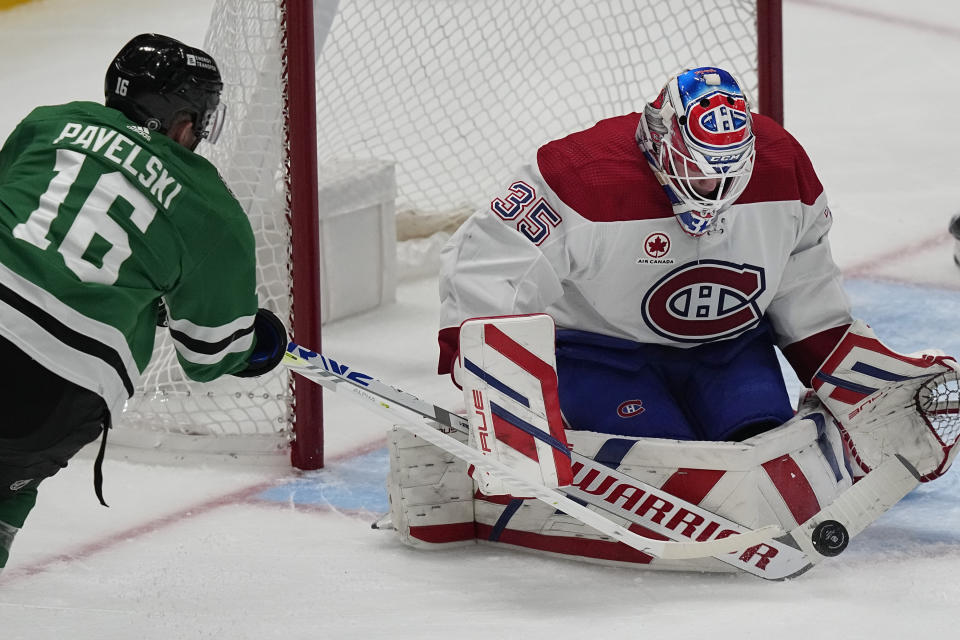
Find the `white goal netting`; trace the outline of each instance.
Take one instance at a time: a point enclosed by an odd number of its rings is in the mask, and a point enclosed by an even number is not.
[[[490,199],[503,176],[531,158],[539,145],[607,117],[636,111],[656,95],[669,76],[686,67],[714,64],[737,70],[754,94],[757,87],[756,2],[741,0],[549,0],[342,0],[317,65],[318,138],[321,162],[354,157],[389,159],[397,164],[397,212],[451,212],[461,208],[469,210]]]
[[[394,164],[399,238],[427,235],[439,227],[450,231],[463,216],[490,199],[509,172],[530,159],[543,142],[590,125],[602,118],[638,110],[659,91],[668,76],[685,67],[716,64],[739,72],[749,90],[757,87],[756,0],[319,0],[314,3],[318,21],[316,81],[319,182],[358,160]],[[285,128],[283,8],[282,0],[217,0],[204,46],[221,65],[226,85],[227,126],[218,144],[207,151],[250,216],[258,241],[261,304],[285,316],[290,308],[290,265]],[[184,380],[168,339],[158,332],[157,354],[118,425],[116,440],[136,441],[138,446],[212,450],[222,453],[281,452],[289,442],[295,413],[285,372],[253,380],[229,378],[206,385]]]

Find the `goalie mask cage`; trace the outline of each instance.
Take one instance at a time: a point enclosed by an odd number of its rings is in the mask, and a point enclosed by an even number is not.
[[[488,203],[516,168],[531,159],[539,145],[608,117],[637,111],[658,92],[668,78],[683,68],[716,64],[738,73],[758,110],[782,121],[780,0],[314,0],[224,0],[216,0],[204,47],[218,62],[224,77],[227,121],[217,145],[201,145],[247,212],[257,236],[260,304],[287,318],[296,342],[320,349],[318,224],[315,211],[318,187],[354,170],[353,183],[362,194],[364,162],[389,162],[395,166],[399,237],[420,234],[407,226],[429,218],[444,221]],[[292,464],[303,469],[322,466],[322,408],[317,385],[297,384],[283,368],[257,379],[226,378],[207,384],[185,381],[165,331],[158,331],[157,351],[111,437],[114,443],[179,453],[200,451],[231,455],[281,453],[292,445]]]

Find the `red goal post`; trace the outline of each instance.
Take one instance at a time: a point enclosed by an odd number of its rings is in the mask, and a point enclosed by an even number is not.
[[[782,0],[757,0],[757,91],[759,112],[772,118],[782,125],[784,121],[783,80],[782,10]]]
[[[448,221],[483,204],[509,172],[528,161],[539,145],[607,117],[636,111],[660,90],[667,77],[686,67],[716,64],[739,73],[760,112],[783,119],[781,0],[215,0],[205,46],[223,69],[227,122],[218,144],[205,150],[248,213],[257,238],[261,303],[286,318],[296,342],[320,349],[320,272],[323,261],[318,244],[318,187],[346,176],[362,194],[365,163],[388,163],[394,168],[399,238],[424,233],[410,230],[425,218]],[[323,464],[322,399],[317,385],[299,384],[284,371],[253,380],[229,378],[205,385],[184,380],[168,339],[159,331],[157,352],[111,439],[114,443],[173,452],[206,451],[230,456],[257,455],[289,456],[293,465],[306,470]]]

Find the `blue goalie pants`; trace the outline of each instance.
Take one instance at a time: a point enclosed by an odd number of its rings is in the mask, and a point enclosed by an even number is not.
[[[776,354],[770,329],[764,324],[733,339],[701,345],[687,349],[639,343],[582,331],[560,329],[557,333],[557,366],[561,409],[570,428],[625,436],[665,438],[683,440],[740,441],[786,422],[794,413]]]

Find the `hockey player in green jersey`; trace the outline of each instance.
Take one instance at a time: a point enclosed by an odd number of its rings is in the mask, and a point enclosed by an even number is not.
[[[0,570],[6,563],[11,543],[35,502],[38,483],[60,470],[79,449],[108,431],[112,416],[118,415],[151,357],[159,309],[166,305],[169,330],[185,373],[195,380],[208,381],[223,375],[257,376],[277,366],[286,346],[286,331],[273,313],[257,307],[255,241],[247,217],[211,163],[193,152],[201,140],[214,142],[222,122],[221,77],[215,61],[204,52],[162,35],[142,34],[124,46],[107,69],[104,104],[78,102],[34,109],[15,129],[0,150],[0,358],[7,373],[0,393],[5,411],[0,423]],[[95,466],[95,487],[102,503],[100,477],[103,443]]]

